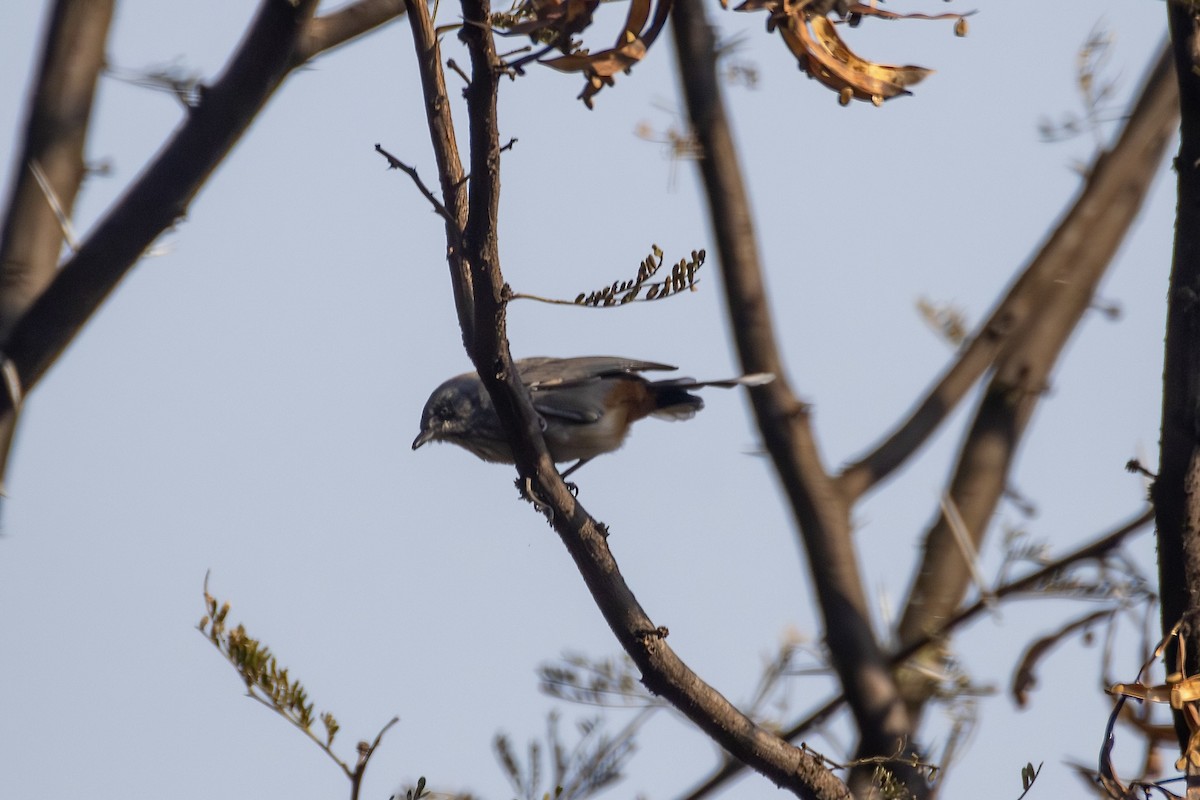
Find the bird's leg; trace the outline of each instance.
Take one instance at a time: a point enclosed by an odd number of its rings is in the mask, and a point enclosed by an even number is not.
[[[514,482],[523,499],[531,503],[536,511],[545,515],[549,523],[553,524],[553,510],[537,493],[530,478],[521,478],[519,475],[515,482]]]
[[[561,473],[561,477],[565,480],[569,476],[591,460],[593,458],[582,458],[564,472]]]

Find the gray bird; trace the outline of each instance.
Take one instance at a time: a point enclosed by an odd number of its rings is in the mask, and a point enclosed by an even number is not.
[[[688,390],[711,386],[726,388],[740,385],[755,386],[770,382],[774,376],[764,373],[717,381],[696,381],[690,378],[651,381],[638,373],[675,370],[674,366],[619,357],[591,356],[561,359],[542,356],[515,361],[521,379],[530,391],[533,407],[541,417],[546,444],[554,462],[577,461],[563,476],[570,474],[595,456],[620,448],[633,422],[651,415],[676,420],[689,419],[703,407],[703,400]],[[412,444],[414,450],[431,441],[449,442],[463,447],[485,461],[514,464],[514,458],[488,393],[475,371],[449,379],[431,394],[422,412],[421,431]]]

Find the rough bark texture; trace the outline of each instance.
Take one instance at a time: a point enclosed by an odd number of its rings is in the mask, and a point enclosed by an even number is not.
[[[9,333],[18,318],[54,277],[64,239],[60,223],[34,175],[35,164],[44,173],[50,190],[69,219],[85,173],[84,150],[97,78],[104,65],[106,40],[115,0],[60,0],[51,12],[40,68],[31,95],[28,114],[0,239],[0,341]]]
[[[0,437],[14,425],[14,404],[35,385],[155,239],[182,217],[204,183],[241,137],[290,71],[308,59],[380,25],[402,12],[395,0],[362,0],[323,18],[313,18],[316,0],[265,0],[222,76],[202,92],[178,130],[60,269],[55,269],[61,238],[56,220],[52,231],[44,218],[45,199],[28,191],[11,201],[0,246],[7,283],[17,286],[12,293],[0,292],[6,329],[0,337],[5,375],[20,391],[0,392]],[[93,69],[103,52],[103,8],[112,4],[100,1],[63,4],[68,18],[87,12],[86,20],[52,25],[42,73],[55,75],[56,48],[63,48],[54,31],[66,35],[82,24],[93,26],[81,53],[64,59],[66,65],[76,64],[58,90],[73,97],[69,111],[39,111],[41,100],[35,99],[31,138],[80,146],[86,127],[83,72]],[[44,217],[33,227],[42,234],[36,246],[37,266],[32,269],[21,241],[27,223],[19,220],[26,213]],[[67,174],[79,169],[78,156],[58,154],[52,161],[61,161]],[[23,147],[22,166],[41,145],[27,141]],[[55,192],[73,197],[73,191],[56,185]],[[19,169],[18,182],[27,170]]]
[[[732,329],[744,371],[775,373],[776,381],[751,393],[757,424],[789,501],[806,554],[823,623],[824,637],[860,734],[858,757],[890,757],[900,752],[911,753],[913,731],[886,658],[873,632],[850,525],[850,503],[823,467],[807,409],[790,388],[777,344],[758,252],[752,214],[725,111],[715,65],[715,42],[700,0],[677,0],[671,17],[688,113],[701,153],[699,163],[718,247]],[[927,782],[909,764],[896,760],[887,766],[915,798],[928,794]],[[870,770],[854,770],[850,787],[857,795],[870,789]]]
[[[1050,383],[1052,371],[1067,342],[1090,305],[1097,286],[1135,218],[1160,167],[1176,122],[1176,96],[1170,60],[1165,49],[1151,70],[1131,114],[1110,151],[1100,154],[1093,164],[1083,191],[1034,259],[1047,280],[1035,296],[1035,305],[1023,326],[1013,333],[996,363],[994,373],[960,451],[947,500],[957,512],[974,553],[978,552],[1008,480],[1015,454],[1038,402]],[[962,603],[971,581],[966,554],[958,543],[946,513],[939,513],[925,540],[923,557],[899,626],[899,640],[903,647],[941,627]],[[924,679],[905,681],[906,698],[916,719],[932,688]],[[940,655],[932,648],[922,660],[936,662]]]
[[[105,63],[105,49],[115,0],[60,0],[51,10],[39,70],[32,89],[29,109],[0,237],[0,341],[4,341],[17,321],[55,276],[65,238],[59,215],[71,220],[75,201],[86,173],[84,151],[98,76]],[[15,414],[0,420],[0,487],[3,487],[16,421]],[[40,171],[47,185],[43,189],[34,171]]]
[[[1164,633],[1183,619],[1187,648],[1186,675],[1200,673],[1200,565],[1200,78],[1195,71],[1200,62],[1200,11],[1190,4],[1173,2],[1167,4],[1179,92],[1181,116],[1181,142],[1175,164],[1178,186],[1178,201],[1173,262],[1169,285],[1159,472],[1152,491],[1156,507],[1162,622]],[[1189,731],[1177,711],[1176,726],[1182,750],[1186,745]],[[1168,673],[1176,670],[1177,650],[1172,643],[1165,655]]]
[[[638,667],[648,690],[665,698],[732,755],[798,796],[826,800],[849,797],[848,788],[816,759],[755,724],[695,674],[674,653],[665,641],[668,632],[651,621],[626,583],[606,542],[607,530],[578,503],[562,481],[547,452],[537,416],[511,362],[505,331],[506,289],[500,267],[497,244],[500,153],[496,101],[500,66],[490,28],[484,24],[490,10],[487,0],[463,0],[465,26],[460,34],[471,52],[472,74],[466,94],[470,124],[469,210],[462,236],[462,257],[467,269],[451,269],[456,297],[464,296],[473,313],[463,332],[466,347],[508,433],[520,478],[518,482],[527,498],[540,507],[562,539],[616,638]],[[439,164],[455,162],[453,139],[433,134]],[[442,82],[440,77],[425,82],[428,105],[430,88]]]

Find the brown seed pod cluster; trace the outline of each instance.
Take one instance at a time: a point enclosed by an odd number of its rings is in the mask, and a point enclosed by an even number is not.
[[[799,67],[811,77],[837,93],[841,104],[846,105],[853,99],[871,102],[876,106],[893,97],[911,94],[907,88],[923,80],[933,70],[913,65],[899,66],[877,63],[856,54],[846,44],[838,33],[835,21],[828,16],[829,11],[839,12],[852,27],[866,17],[889,19],[956,20],[955,35],[965,36],[967,31],[966,14],[903,14],[887,11],[861,3],[846,3],[841,6],[815,5],[813,0],[747,0],[734,10],[741,11],[767,10],[770,14],[767,23],[767,31],[777,31],[797,60]]]

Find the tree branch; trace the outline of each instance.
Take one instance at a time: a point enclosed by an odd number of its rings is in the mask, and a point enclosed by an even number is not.
[[[1200,625],[1195,617],[1200,604],[1200,363],[1200,325],[1196,324],[1200,303],[1200,74],[1200,13],[1193,4],[1170,2],[1167,7],[1182,118],[1180,148],[1175,161],[1178,197],[1173,262],[1168,289],[1163,401],[1158,476],[1151,490],[1157,512],[1158,557],[1163,631],[1170,631],[1175,624],[1186,621],[1181,631],[1186,639],[1185,675],[1200,673]],[[1171,637],[1163,657],[1169,673],[1177,672],[1178,648],[1175,637]],[[1178,710],[1174,720],[1182,752],[1186,754],[1189,730]]]
[[[473,276],[463,254],[463,237],[468,218],[468,201],[465,175],[461,163],[441,61],[440,48],[427,5],[419,0],[406,0],[416,50],[427,121],[441,187],[442,205],[447,211],[446,227],[447,257],[458,320],[464,337],[464,345],[469,346],[474,326]]]
[[[850,499],[860,497],[900,467],[936,431],[979,378],[1013,345],[1013,338],[1026,329],[1075,257],[1087,256],[1107,264],[1134,219],[1149,182],[1140,187],[1122,184],[1115,153],[1099,155],[1088,171],[1088,178],[1079,196],[1045,244],[972,337],[968,345],[929,390],[906,419],[869,452],[844,468],[837,480],[841,492]],[[1131,131],[1136,126],[1173,126],[1173,115],[1164,93],[1173,92],[1164,45],[1123,130]],[[1121,202],[1098,223],[1097,216],[1109,199],[1126,191],[1141,191],[1140,196]],[[1103,233],[1100,246],[1079,248],[1079,238],[1090,239],[1097,231]],[[1131,152],[1133,145],[1121,152]]]
[[[294,66],[298,66],[329,50],[343,45],[392,21],[405,12],[405,0],[357,0],[328,13],[311,19],[298,42],[293,56]]]
[[[973,550],[978,552],[996,507],[1004,491],[1016,451],[1065,344],[1091,304],[1094,292],[1134,219],[1156,175],[1176,123],[1176,92],[1165,50],[1160,53],[1113,148],[1095,158],[1087,186],[1037,257],[1055,279],[1042,288],[1027,319],[1011,332],[974,421],[962,445],[948,495],[961,516]],[[962,601],[970,582],[969,565],[957,545],[947,517],[941,512],[925,538],[924,551],[898,629],[899,642],[905,646],[938,628]],[[917,719],[931,688],[926,680],[915,679],[904,684],[911,715]],[[941,654],[932,650],[920,654],[918,661],[939,662]]]
[[[21,315],[55,275],[64,237],[59,221],[33,174],[34,165],[40,168],[65,214],[69,217],[85,173],[84,150],[97,78],[104,65],[106,40],[115,0],[58,0],[51,13],[39,72],[33,87],[23,140],[14,170],[14,180],[0,237],[0,337],[6,336]]]
[[[750,391],[756,420],[792,508],[808,560],[823,621],[823,630],[833,663],[853,711],[861,738],[859,757],[892,756],[900,743],[911,748],[912,730],[886,660],[874,635],[851,534],[848,500],[829,477],[822,464],[806,407],[796,399],[786,378],[777,346],[754,232],[753,221],[716,75],[714,38],[699,0],[679,0],[671,11],[674,37],[691,124],[702,153],[699,163],[717,241],[731,324],[743,368],[747,372],[772,372],[778,377],[773,383]],[[926,782],[912,766],[897,764],[893,770],[916,798],[928,793]]]
[[[154,240],[182,216],[204,183],[244,133],[290,71],[301,63],[296,54],[304,41],[313,53],[325,51],[382,22],[388,4],[366,0],[328,16],[325,29],[309,30],[317,0],[262,0],[258,13],[220,78],[203,91],[181,126],[67,262],[55,272],[52,280],[14,325],[0,347],[6,374],[14,374],[24,393],[28,393]],[[0,393],[0,424],[12,425],[13,392]]]
[[[451,270],[457,296],[470,297],[474,312],[464,330],[464,341],[509,436],[524,493],[546,513],[576,563],[597,604],[623,647],[641,670],[646,688],[671,702],[731,753],[798,795],[810,798],[846,798],[847,788],[813,758],[757,726],[685,666],[663,641],[667,631],[652,624],[623,580],[605,540],[606,530],[575,502],[548,455],[535,412],[511,362],[505,331],[507,289],[500,268],[496,239],[500,154],[496,104],[500,66],[490,28],[485,24],[490,12],[487,0],[463,0],[464,22],[460,35],[469,48],[473,71],[466,95],[470,118],[471,166],[468,218],[462,234],[462,254],[467,270]],[[436,82],[425,82],[427,108],[436,105],[439,88]],[[436,148],[439,137],[433,127],[449,119],[429,116]],[[423,45],[418,34],[419,54]]]
[[[185,214],[188,205],[213,170],[249,126],[288,71],[293,47],[315,6],[315,0],[304,0],[296,5],[284,0],[264,0],[254,22],[221,79],[205,92],[171,140],[97,226],[17,324],[0,351],[15,365],[27,392],[34,385],[155,238]],[[0,410],[6,412],[12,407],[8,397],[0,395]]]
[[[1127,537],[1143,528],[1154,520],[1155,511],[1151,508],[1108,533],[1020,578],[998,587],[967,607],[961,609],[939,629],[890,655],[891,666],[898,666],[927,646],[950,635],[994,607],[994,602],[1036,589],[1069,567],[1084,561],[1101,559],[1122,544]],[[727,760],[679,800],[701,800],[709,796],[742,772],[746,765]],[[845,694],[839,694],[785,730],[780,736],[789,741],[794,741],[815,727],[824,723],[845,704]]]
[[[51,13],[39,72],[34,84],[22,142],[14,172],[14,179],[0,235],[0,341],[7,337],[18,320],[55,276],[65,234],[57,211],[70,221],[77,194],[85,175],[84,150],[98,76],[105,63],[105,48],[115,0],[58,0]],[[16,425],[15,413],[0,420],[0,487],[3,487],[8,455]],[[34,170],[45,176],[45,186],[40,186]],[[52,208],[51,196],[59,209]],[[19,397],[11,398],[19,406]]]

